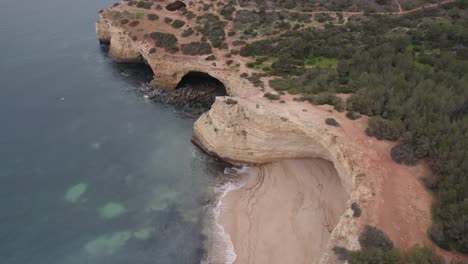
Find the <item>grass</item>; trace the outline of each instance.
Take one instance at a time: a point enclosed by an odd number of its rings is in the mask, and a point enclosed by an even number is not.
[[[322,68],[329,68],[336,67],[337,63],[338,65],[339,60],[334,58],[316,57],[315,57],[311,59],[309,58],[305,60],[305,65],[308,66]]]

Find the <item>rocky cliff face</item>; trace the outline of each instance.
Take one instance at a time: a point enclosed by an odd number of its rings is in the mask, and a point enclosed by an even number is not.
[[[223,83],[229,95],[234,96],[250,96],[259,92],[248,81],[239,77],[238,72],[226,67],[212,65],[212,62],[207,61],[199,56],[192,56],[179,53],[175,54],[171,54],[163,52],[157,53],[150,53],[151,46],[146,40],[136,41],[132,40],[129,34],[109,20],[100,15],[96,28],[97,37],[101,43],[106,43],[110,44],[109,55],[114,61],[131,63],[138,62],[145,62],[152,68],[154,75],[154,79],[151,83],[152,85],[171,90],[175,88],[184,76],[190,72],[201,72],[206,73]]]
[[[355,176],[359,174],[360,166],[355,166],[359,153],[358,149],[355,156],[349,156],[349,147],[354,143],[344,144],[347,137],[342,137],[342,128],[325,125],[323,117],[325,110],[316,113],[303,111],[301,107],[268,102],[264,100],[233,98],[238,103],[229,102],[223,97],[218,97],[211,110],[203,115],[196,122],[194,128],[193,141],[209,153],[216,155],[225,160],[235,163],[261,164],[286,159],[310,157],[320,158],[332,161],[339,175],[342,185],[353,201],[364,199],[369,192],[366,185],[355,183]],[[357,219],[349,216],[353,213],[349,209],[341,218],[331,237],[328,249],[324,252],[320,263],[335,263],[335,257],[331,250],[332,245],[341,245],[351,249],[358,247],[357,237],[358,231]]]

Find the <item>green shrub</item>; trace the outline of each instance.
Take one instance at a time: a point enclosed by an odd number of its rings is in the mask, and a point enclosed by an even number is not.
[[[156,52],[156,48],[151,48],[149,51],[150,54],[152,54]]]
[[[339,260],[344,261],[348,260],[349,259],[350,251],[343,247],[335,246],[332,249],[335,254],[336,255],[337,255]]]
[[[177,41],[177,37],[176,39],[175,35],[168,33],[157,32],[153,32],[149,34],[149,37],[155,41],[155,45],[158,47],[165,48],[166,51],[168,51],[170,47],[173,51],[175,46],[176,46]]]
[[[315,19],[319,22],[322,23],[329,21],[333,20],[332,19],[332,18],[329,14],[325,13],[321,13],[317,15]]]
[[[360,234],[359,238],[359,242],[362,248],[378,248],[384,250],[390,250],[394,247],[393,243],[390,239],[384,232],[377,228],[369,225],[366,225],[364,231]]]
[[[445,262],[442,257],[438,256],[433,248],[423,247],[419,245],[416,245],[409,250],[404,254],[403,255],[401,263],[408,264],[444,264]]]
[[[171,24],[173,20],[174,19],[168,18],[170,17],[166,17],[165,16],[164,21],[166,24]]]
[[[369,119],[368,127],[365,132],[369,136],[377,138],[379,140],[389,140],[393,141],[398,139],[401,135],[404,129],[402,122],[398,120],[390,120],[384,119],[378,116]]]
[[[235,11],[236,10],[234,6],[230,5],[226,5],[220,10],[220,14],[227,20],[230,20],[230,22],[233,18],[233,16],[232,16]]]
[[[414,148],[409,142],[403,141],[401,143],[391,148],[391,156],[394,161],[400,164],[413,165],[417,163],[419,159],[416,155]]]
[[[246,44],[246,42],[242,40],[236,40],[232,42],[232,45],[235,46],[241,46]]]
[[[150,13],[152,14],[148,14],[147,16],[148,20],[153,21],[160,19],[158,18],[160,17],[156,14]]]
[[[139,25],[140,21],[136,20],[132,21],[128,24],[130,27],[137,27],[135,26]]]
[[[398,251],[394,249],[390,250],[386,250],[379,248],[372,247],[374,248],[365,248],[359,251],[351,252],[349,259],[349,264],[397,264],[400,259],[400,255]]]
[[[187,28],[189,29],[184,30],[181,35],[183,37],[187,37],[193,34],[194,32],[195,31],[191,28]]]
[[[216,60],[216,56],[215,55],[211,55],[207,57],[204,59],[208,61],[212,61]]]
[[[227,98],[225,101],[226,104],[229,105],[234,105],[238,103],[239,102],[231,98]]]
[[[128,23],[129,23],[129,19],[123,19],[119,22],[123,25],[124,25]]]
[[[177,29],[180,28],[185,25],[185,22],[181,20],[175,20],[171,25],[172,27]]]
[[[325,121],[326,124],[332,126],[338,127],[340,126],[338,122],[335,119],[331,118],[327,118]]]
[[[269,92],[268,92],[264,94],[264,97],[270,100],[278,100],[280,99],[280,95],[278,94],[273,94]]]
[[[212,49],[210,44],[208,43],[196,42],[192,42],[188,44],[182,44],[181,47],[183,54],[192,55],[203,55],[210,54],[212,53]]]
[[[355,202],[353,202],[351,206],[351,208],[353,211],[353,217],[360,217],[360,216],[362,212],[360,207],[359,204],[358,204]]]
[[[233,60],[227,60],[226,63],[227,65],[231,65],[233,62]]]
[[[193,12],[189,11],[186,13],[186,17],[189,21],[190,20],[196,17],[196,16]]]
[[[151,9],[151,8],[153,4],[151,2],[145,1],[139,1],[136,5],[138,8]]]

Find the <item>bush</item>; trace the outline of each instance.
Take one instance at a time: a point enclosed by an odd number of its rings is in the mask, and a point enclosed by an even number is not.
[[[129,23],[130,28],[131,27],[137,27],[135,26],[139,25],[140,22],[137,20],[135,20]]]
[[[336,255],[337,255],[339,260],[344,261],[348,260],[350,253],[350,251],[343,247],[334,246],[332,249],[335,254]]]
[[[166,24],[171,24],[173,20],[174,19],[168,18],[170,17],[166,17],[165,16],[164,21]]]
[[[360,217],[360,216],[362,212],[360,207],[359,204],[358,204],[355,202],[353,202],[351,206],[351,208],[353,211],[353,217]]]
[[[236,10],[234,6],[230,5],[227,5],[221,9],[220,14],[227,20],[231,21],[233,18],[233,16],[232,16],[235,11]]]
[[[340,126],[338,122],[335,119],[331,118],[327,118],[325,121],[326,124],[332,126],[338,127]]]
[[[390,250],[394,247],[393,243],[387,235],[382,231],[377,228],[372,226],[366,225],[364,231],[360,234],[359,238],[359,242],[362,248],[378,248],[384,250]]]
[[[151,8],[153,4],[151,2],[143,1],[139,1],[136,5],[138,8],[151,9]]]
[[[240,40],[237,40],[233,41],[232,45],[235,46],[241,46],[246,44],[246,41]]]
[[[204,59],[208,61],[212,61],[216,60],[216,56],[212,55],[209,56]]]
[[[278,100],[280,99],[280,95],[276,94],[273,94],[268,92],[264,94],[264,97],[270,100]]]
[[[227,98],[225,101],[226,104],[229,105],[234,105],[238,103],[239,102],[231,98]]]
[[[393,249],[391,250],[384,250],[380,248],[366,248],[359,251],[351,252],[349,259],[349,264],[397,264],[400,259],[400,255],[398,251]]]
[[[149,51],[150,54],[152,54],[156,52],[156,48],[151,48]]]
[[[192,42],[188,44],[182,44],[181,47],[183,54],[192,55],[203,55],[210,54],[212,53],[212,49],[210,44],[208,43],[196,42]]]
[[[148,20],[153,21],[160,19],[158,18],[160,17],[156,14],[155,14],[151,13],[153,14],[148,14],[147,16]]]
[[[377,116],[369,119],[368,127],[366,130],[366,135],[377,138],[379,140],[389,140],[393,141],[398,139],[401,135],[404,129],[403,123],[399,120],[388,120]]]
[[[124,25],[128,23],[129,23],[129,19],[123,19],[119,22],[123,25]]]
[[[409,250],[403,255],[402,260],[401,262],[407,264],[443,264],[445,263],[442,257],[438,256],[432,248],[425,247],[419,246],[421,245],[416,245]]]
[[[175,20],[171,25],[172,27],[177,29],[180,28],[185,25],[185,22],[181,20]]]
[[[168,33],[157,32],[153,32],[149,34],[149,37],[154,40],[155,40],[155,45],[158,47],[165,48],[167,52],[169,48],[174,48],[177,42],[177,38],[172,34]]]
[[[190,20],[196,17],[196,16],[193,12],[189,11],[186,13],[186,17],[189,21]]]
[[[183,37],[187,37],[193,34],[194,32],[195,31],[191,28],[187,28],[189,29],[184,30],[181,35]]]
[[[409,142],[403,141],[401,143],[395,146],[391,149],[391,156],[394,161],[400,164],[413,165],[417,163],[419,159],[418,158],[415,153],[414,150],[413,146],[411,146]]]

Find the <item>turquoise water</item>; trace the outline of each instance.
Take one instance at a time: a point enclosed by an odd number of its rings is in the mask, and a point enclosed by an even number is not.
[[[115,64],[108,59],[105,51],[99,46],[94,33],[94,23],[99,9],[112,5],[112,1],[97,1],[46,0],[42,1],[0,1],[0,48],[2,55],[0,62],[0,181],[0,264],[40,264],[199,263],[204,256],[202,226],[203,206],[222,172],[223,164],[203,153],[190,143],[194,119],[172,106],[147,101],[134,89],[150,80],[152,74],[146,67]]]

